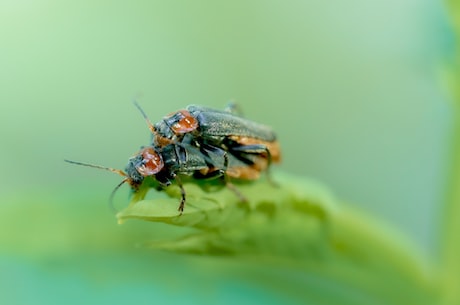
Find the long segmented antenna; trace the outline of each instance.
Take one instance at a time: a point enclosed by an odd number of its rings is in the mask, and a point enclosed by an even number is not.
[[[78,162],[65,159],[64,161],[69,163],[78,165],[85,166],[89,167],[96,168],[109,171],[117,174],[121,176],[127,177],[127,174],[123,171],[121,170],[108,167],[103,167],[103,166],[86,163]]]
[[[114,214],[118,213],[118,210],[114,207],[113,200],[114,196],[116,192],[123,184],[127,182],[129,183],[130,179],[124,171],[108,167],[105,167],[97,165],[68,160],[65,159],[64,161],[72,164],[90,167],[109,171],[117,174],[126,178],[121,181],[114,189],[111,193],[110,197],[109,198],[109,206],[111,210],[112,210]]]
[[[113,203],[113,199],[116,192],[124,183],[129,182],[129,178],[125,178],[115,187],[111,193],[110,197],[109,198],[109,205],[113,213],[116,214],[118,213],[118,211],[115,207]]]
[[[151,133],[155,135],[157,133],[155,128],[146,114],[137,102],[137,101],[134,100],[133,103],[136,107],[141,113],[144,118],[145,119],[149,129],[151,132]]]

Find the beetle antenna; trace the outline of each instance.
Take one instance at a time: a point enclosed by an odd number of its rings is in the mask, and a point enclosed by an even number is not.
[[[111,193],[110,197],[109,198],[109,206],[113,213],[116,214],[118,213],[118,211],[115,207],[113,203],[114,196],[116,192],[124,183],[129,182],[129,178],[125,178],[115,187]]]
[[[124,171],[108,167],[105,167],[97,165],[86,163],[79,162],[75,161],[67,160],[65,159],[64,161],[72,164],[90,167],[100,169],[109,171],[117,174],[124,177],[127,177],[127,175]]]
[[[113,190],[109,198],[109,206],[111,210],[112,210],[114,214],[118,213],[118,211],[115,207],[113,203],[114,196],[116,192],[123,184],[127,182],[129,183],[130,179],[124,171],[108,167],[105,167],[97,165],[68,160],[65,159],[64,161],[72,164],[90,167],[109,171],[117,174],[126,178],[121,181]]]
[[[144,118],[145,119],[149,129],[152,133],[152,134],[156,134],[157,133],[155,128],[146,114],[141,107],[137,102],[138,101],[134,100],[133,103],[136,107],[141,113]]]

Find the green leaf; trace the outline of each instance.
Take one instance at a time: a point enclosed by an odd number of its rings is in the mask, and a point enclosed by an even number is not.
[[[300,273],[304,276],[313,276],[313,286],[328,283],[327,293],[319,293],[318,299],[338,303],[330,292],[348,291],[341,298],[341,304],[385,304],[432,304],[437,297],[438,291],[434,283],[433,270],[419,253],[404,237],[365,215],[338,201],[325,187],[314,181],[279,173],[275,177],[278,187],[264,180],[235,186],[247,198],[248,203],[240,202],[239,197],[228,188],[210,190],[196,183],[188,183],[184,186],[187,193],[187,201],[183,215],[177,211],[180,195],[177,185],[165,189],[169,198],[143,200],[150,186],[146,185],[136,194],[128,207],[117,215],[120,223],[130,219],[138,219],[196,228],[196,232],[171,240],[157,240],[150,242],[152,247],[170,251],[215,256],[231,256],[243,261],[260,265],[275,266]]]

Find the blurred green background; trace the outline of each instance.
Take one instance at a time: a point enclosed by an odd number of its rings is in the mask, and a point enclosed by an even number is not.
[[[192,102],[222,109],[231,98],[240,104],[247,117],[270,125],[277,131],[283,150],[282,170],[323,181],[341,199],[380,217],[408,235],[432,258],[438,256],[440,203],[444,200],[452,116],[447,93],[441,81],[445,60],[452,54],[453,40],[444,5],[438,1],[374,1],[356,0],[333,3],[321,1],[103,1],[1,0],[0,5],[0,171],[0,220],[0,294],[9,298],[7,304],[57,304],[68,294],[65,304],[95,304],[134,301],[141,305],[146,300],[193,301],[203,304],[211,303],[280,302],[282,296],[217,272],[202,272],[196,259],[157,253],[153,262],[150,253],[137,245],[150,236],[169,232],[169,228],[157,224],[129,223],[118,227],[106,204],[108,195],[121,178],[105,172],[71,166],[63,162],[65,158],[124,169],[128,157],[149,140],[149,132],[142,118],[131,102],[135,97],[153,121]],[[127,189],[116,197],[122,206]]]

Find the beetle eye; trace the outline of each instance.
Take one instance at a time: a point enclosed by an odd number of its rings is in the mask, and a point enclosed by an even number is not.
[[[143,176],[150,176],[155,174],[159,172],[164,166],[163,160],[162,159],[160,155],[151,147],[147,147],[143,149],[138,153],[142,156],[143,160],[142,159],[142,164],[138,166],[136,166],[136,170]]]
[[[176,113],[176,114],[178,118],[177,122],[174,123],[171,127],[174,133],[178,134],[190,132],[196,130],[198,127],[198,122],[195,117],[192,116],[189,112],[185,110],[182,110]]]

